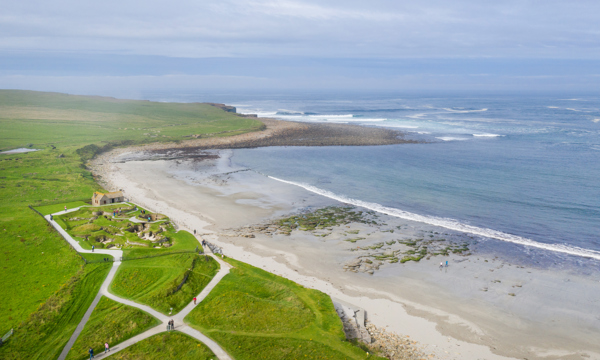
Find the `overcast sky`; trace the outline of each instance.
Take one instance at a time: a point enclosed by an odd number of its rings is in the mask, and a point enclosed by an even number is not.
[[[325,88],[408,90],[412,89],[507,90],[521,89],[542,90],[565,88],[590,92],[600,87],[600,1],[456,0],[285,1],[190,0],[154,1],[105,0],[101,1],[61,0],[47,1],[35,0],[15,1],[3,0],[0,15],[0,88],[25,88],[83,93],[121,91],[135,93],[144,88],[256,88],[270,89]]]

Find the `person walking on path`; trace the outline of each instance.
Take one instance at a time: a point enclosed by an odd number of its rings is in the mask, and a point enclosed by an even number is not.
[[[448,262],[446,259],[445,266],[446,267],[448,267]]]
[[[194,304],[195,306],[196,304],[197,298],[195,297],[193,298]]]
[[[105,345],[105,353],[110,351],[109,345],[108,342],[105,342],[104,347]]]
[[[67,207],[65,204],[64,209],[64,211],[67,211]]]
[[[92,252],[94,252],[95,247],[96,246],[92,245]]]
[[[440,271],[443,267],[443,262],[440,262],[440,267],[439,265]]]
[[[90,346],[88,353],[89,351],[90,359],[94,358],[93,350]]]

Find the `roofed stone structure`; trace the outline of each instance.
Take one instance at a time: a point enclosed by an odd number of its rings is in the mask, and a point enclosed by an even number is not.
[[[98,192],[94,192],[92,199],[92,206],[98,206],[107,204],[123,202],[125,197],[121,191],[115,191],[117,192],[102,193]]]

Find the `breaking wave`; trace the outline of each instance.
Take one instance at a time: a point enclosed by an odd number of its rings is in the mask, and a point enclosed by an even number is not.
[[[360,207],[388,215],[408,220],[420,222],[449,229],[452,230],[472,234],[516,244],[555,252],[593,259],[600,260],[600,252],[593,250],[559,244],[548,244],[537,242],[533,240],[491,229],[483,228],[461,223],[454,219],[420,215],[399,209],[388,207],[375,203],[354,199],[309,185],[281,179],[271,176],[267,176],[271,179],[303,188],[308,191],[348,204]]]
[[[471,134],[475,137],[501,137],[505,135],[496,134],[486,133],[485,133],[482,133],[478,134]]]
[[[483,112],[488,111],[488,109],[487,108],[479,109],[466,109],[448,108],[443,108],[444,110],[455,113],[464,113]]]
[[[443,136],[441,137],[437,137],[435,138],[444,141],[461,141],[468,140],[467,138],[451,137],[447,136]]]

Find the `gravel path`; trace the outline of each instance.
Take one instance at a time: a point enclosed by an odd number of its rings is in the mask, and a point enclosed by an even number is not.
[[[167,331],[167,322],[172,319],[175,323],[175,330],[182,332],[191,336],[207,345],[220,360],[231,360],[231,358],[218,344],[201,333],[185,324],[184,319],[196,306],[191,302],[180,312],[171,316],[164,315],[148,306],[129,300],[121,298],[109,292],[109,288],[120,265],[123,252],[119,250],[112,250],[98,249],[94,251],[83,249],[79,243],[75,240],[59,225],[47,215],[46,219],[71,245],[78,253],[94,253],[110,255],[114,257],[113,265],[96,296],[61,353],[58,360],[64,360],[85,326],[101,297],[105,296],[113,300],[140,309],[160,320],[161,324],[123,342],[111,347],[111,351],[105,354],[101,353],[94,357],[99,359],[107,357],[151,336]],[[220,264],[220,270],[204,289],[197,295],[197,303],[199,303],[209,294],[225,275],[229,274],[230,265],[214,254],[208,254]],[[76,211],[80,208],[74,208],[52,214],[52,216],[61,215]]]

